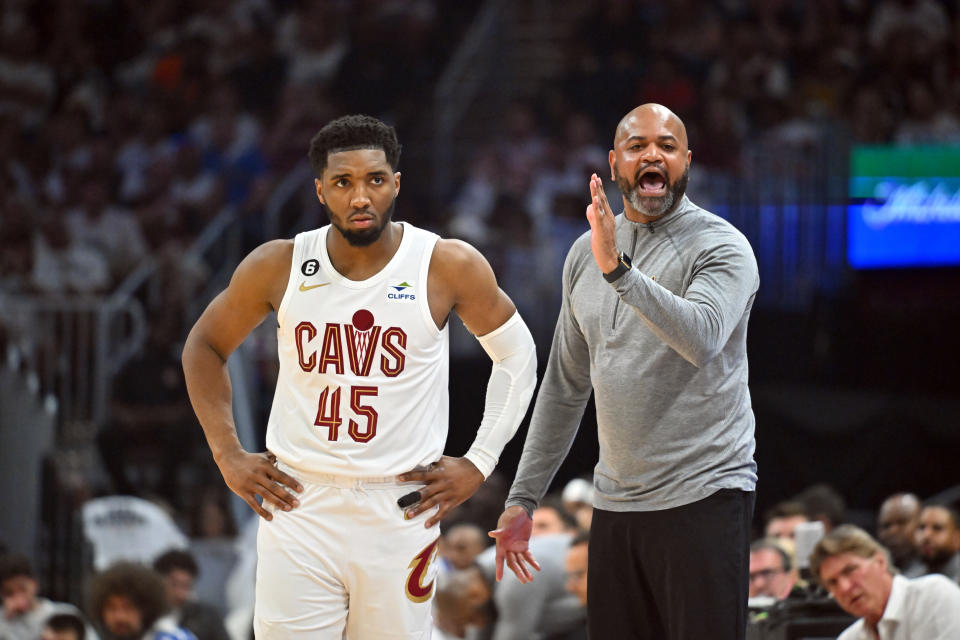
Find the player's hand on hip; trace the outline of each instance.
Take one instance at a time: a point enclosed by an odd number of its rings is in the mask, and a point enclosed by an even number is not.
[[[225,482],[230,489],[247,502],[254,511],[266,520],[272,520],[273,515],[255,499],[260,496],[264,502],[284,511],[289,511],[299,505],[299,501],[290,491],[302,492],[303,487],[296,479],[275,467],[276,458],[271,452],[251,453],[240,450],[216,460]]]
[[[507,508],[498,520],[497,528],[487,534],[496,540],[496,578],[498,582],[502,579],[504,561],[522,583],[533,581],[533,576],[529,566],[540,572],[540,566],[528,548],[532,530],[532,520],[523,507],[515,505]]]
[[[590,181],[591,203],[586,210],[586,216],[591,228],[591,248],[596,262],[603,273],[612,272],[617,266],[619,258],[619,253],[616,242],[616,226],[613,213],[605,194],[602,181],[597,174],[593,174]]]
[[[484,481],[484,475],[466,458],[442,456],[440,460],[430,465],[428,469],[411,471],[397,476],[400,482],[421,482],[426,485],[420,490],[421,497],[419,503],[406,510],[407,517],[412,518],[436,506],[440,509],[425,522],[425,527],[429,528],[440,522],[448,512],[472,496]]]

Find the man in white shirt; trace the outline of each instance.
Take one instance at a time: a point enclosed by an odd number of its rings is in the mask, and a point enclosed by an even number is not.
[[[922,638],[926,640],[947,640],[960,638],[960,587],[941,575],[925,576],[911,580],[894,574],[888,551],[863,530],[851,525],[844,525],[827,534],[815,547],[810,557],[811,572],[831,594],[845,611],[861,618],[842,633],[837,640],[905,640],[909,638]]]

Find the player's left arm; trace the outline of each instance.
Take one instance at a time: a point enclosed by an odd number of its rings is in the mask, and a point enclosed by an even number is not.
[[[425,482],[419,504],[407,510],[410,518],[437,505],[440,510],[425,523],[428,528],[437,523],[452,509],[470,497],[495,467],[503,449],[515,433],[525,414],[536,384],[536,352],[533,338],[509,297],[499,288],[494,273],[486,259],[472,246],[457,240],[439,240],[431,262],[430,285],[431,307],[454,310],[468,329],[476,336],[493,363],[486,393],[484,414],[475,440],[463,458],[444,456],[425,471],[412,471],[400,476],[401,481]]]

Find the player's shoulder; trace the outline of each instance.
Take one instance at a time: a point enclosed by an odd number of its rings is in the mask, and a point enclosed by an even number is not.
[[[294,243],[292,239],[279,239],[266,242],[256,247],[240,262],[234,273],[233,281],[274,281],[286,283],[292,263]]]
[[[276,239],[265,242],[253,249],[240,264],[255,268],[270,269],[284,267],[288,269],[293,257],[294,245],[294,239]]]
[[[467,269],[487,264],[486,259],[479,250],[463,240],[446,238],[439,238],[434,246],[431,266],[444,270],[450,270]]]

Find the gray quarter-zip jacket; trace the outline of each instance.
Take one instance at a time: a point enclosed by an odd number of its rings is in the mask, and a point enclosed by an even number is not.
[[[562,301],[546,372],[538,395],[518,471],[506,504],[534,510],[571,446],[591,392],[595,393],[600,457],[594,473],[595,507],[612,511],[646,511],[672,508],[698,501],[725,487],[750,491],[756,487],[754,420],[749,392],[746,341],[748,317],[760,282],[755,257],[747,239],[727,221],[694,205],[685,195],[674,211],[649,224],[634,223],[622,214],[616,217],[618,248],[632,257],[634,267],[612,284],[604,280],[591,252],[589,231],[575,241],[564,264]]]

